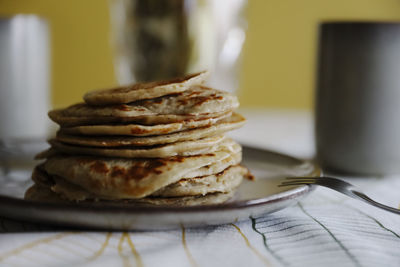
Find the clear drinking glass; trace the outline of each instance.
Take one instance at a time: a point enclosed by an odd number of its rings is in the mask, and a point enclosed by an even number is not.
[[[246,21],[242,15],[246,0],[171,0],[167,1],[151,0],[110,0],[113,42],[115,51],[115,67],[118,80],[122,85],[135,81],[146,81],[170,78],[207,69],[211,74],[209,84],[216,88],[233,92],[238,88],[238,73],[242,48],[245,38]]]

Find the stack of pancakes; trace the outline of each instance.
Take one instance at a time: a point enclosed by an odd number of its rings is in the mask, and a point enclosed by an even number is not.
[[[55,138],[49,141],[51,148],[36,156],[46,161],[35,168],[32,178],[35,183],[26,193],[26,199],[35,200],[92,201],[120,201],[139,204],[174,205],[190,205],[220,203],[228,200],[245,177],[250,175],[245,167],[241,166],[241,146],[223,134],[242,126],[246,120],[234,111],[239,105],[237,98],[229,93],[216,90],[203,85],[208,73],[203,72],[168,81],[135,84],[130,86],[90,92],[84,96],[85,102],[49,112],[49,117],[61,126]]]

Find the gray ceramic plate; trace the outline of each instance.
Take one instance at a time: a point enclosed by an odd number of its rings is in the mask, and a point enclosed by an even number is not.
[[[68,226],[88,228],[130,230],[155,230],[176,228],[183,224],[187,227],[193,227],[228,223],[246,218],[274,212],[294,204],[311,191],[311,187],[307,186],[287,187],[277,187],[284,177],[293,176],[320,175],[319,168],[312,163],[274,152],[252,148],[244,146],[243,151],[243,162],[256,177],[255,181],[244,181],[233,199],[227,203],[216,205],[188,207],[133,207],[125,204],[117,205],[90,205],[38,203],[23,200],[24,191],[31,185],[30,176],[31,168],[12,168],[0,176],[0,216],[7,217],[13,219]]]

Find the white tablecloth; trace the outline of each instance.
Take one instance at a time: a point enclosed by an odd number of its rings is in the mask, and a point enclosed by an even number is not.
[[[0,217],[0,229],[3,233],[0,237],[0,266],[189,266],[400,266],[400,216],[388,213],[324,188],[319,188],[297,205],[275,213],[230,224],[203,228],[148,232],[85,232],[54,228],[47,226],[13,221]],[[242,142],[272,149],[309,159],[313,154],[312,116],[307,112],[258,110],[244,112],[248,119],[246,127],[230,135]],[[397,208],[400,202],[400,176],[368,178],[352,178],[351,182],[361,187],[371,197]]]

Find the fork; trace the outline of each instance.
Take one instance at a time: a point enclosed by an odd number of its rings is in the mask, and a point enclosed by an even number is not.
[[[317,185],[326,187],[344,194],[355,199],[361,200],[369,204],[374,206],[396,214],[400,214],[400,210],[395,208],[390,207],[377,202],[373,200],[359,190],[351,184],[345,181],[336,178],[330,177],[287,177],[285,182],[284,180],[279,186],[307,185]]]

